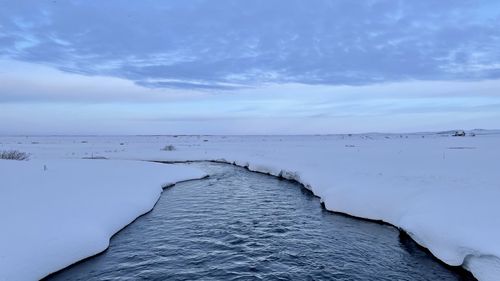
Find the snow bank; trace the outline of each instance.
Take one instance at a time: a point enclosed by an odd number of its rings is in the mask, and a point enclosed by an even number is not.
[[[237,146],[222,145],[209,151],[209,158],[227,161],[253,170],[296,180],[310,189],[323,200],[327,209],[365,218],[384,221],[403,229],[417,242],[430,250],[435,256],[449,265],[462,266],[469,270],[480,280],[500,280],[500,205],[497,200],[500,196],[500,155],[499,151],[500,137],[471,139],[439,138],[406,140],[396,139],[325,141],[311,140],[304,142],[294,142],[289,140],[248,143]],[[186,151],[186,158],[192,158],[191,152]],[[185,157],[179,152],[179,158]]]
[[[351,138],[323,140],[319,137],[302,140],[287,138],[279,140],[265,138],[259,141],[234,144],[221,143],[212,147],[204,147],[207,152],[203,158],[220,160],[246,167],[250,169],[295,180],[305,185],[323,200],[327,209],[365,218],[384,221],[403,229],[417,242],[427,248],[438,258],[450,265],[463,266],[470,271],[480,280],[500,280],[500,203],[500,174],[497,170],[500,165],[500,136],[459,139],[434,136],[423,138],[403,139],[394,136],[390,138]],[[196,158],[190,150],[176,152],[175,158]]]
[[[190,167],[159,164],[135,161],[88,160],[46,160],[12,161],[0,160],[0,222],[2,226],[0,233],[0,280],[36,280],[65,267],[75,262],[103,251],[108,247],[110,237],[139,216],[151,210],[162,192],[162,186],[180,181],[204,177],[203,173]]]
[[[0,142],[7,148],[31,152],[34,158],[46,158],[50,156],[77,158],[93,156],[103,156],[116,159],[141,159],[171,161],[198,160],[218,160],[237,164],[253,170],[297,180],[310,189],[323,200],[327,209],[365,218],[385,221],[405,230],[413,239],[428,249],[438,258],[451,265],[461,265],[470,270],[481,281],[500,280],[500,205],[497,200],[500,196],[500,131],[475,131],[476,137],[452,137],[448,134],[380,134],[313,136],[203,136],[65,137],[22,137],[0,138]],[[175,145],[176,151],[161,151],[165,145]]]

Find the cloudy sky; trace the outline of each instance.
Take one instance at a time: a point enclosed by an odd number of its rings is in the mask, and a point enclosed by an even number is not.
[[[182,0],[105,0],[0,0],[0,134],[287,134],[365,132],[369,131],[398,132],[440,130],[458,128],[500,128],[500,1],[494,0],[359,0]]]

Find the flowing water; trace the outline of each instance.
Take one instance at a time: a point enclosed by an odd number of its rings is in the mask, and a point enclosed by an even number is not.
[[[332,213],[321,208],[319,200],[298,184],[224,164],[201,163],[195,164],[212,175],[207,179],[182,183],[166,190],[152,212],[141,217],[112,238],[109,249],[101,254],[74,265],[48,277],[47,280],[413,280],[473,280],[468,275],[444,266],[392,227]]]

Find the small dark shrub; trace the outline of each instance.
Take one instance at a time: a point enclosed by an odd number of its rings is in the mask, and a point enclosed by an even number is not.
[[[171,145],[167,145],[163,148],[161,149],[164,151],[172,151],[176,150],[175,146]]]
[[[20,161],[29,160],[30,156],[30,154],[23,152],[15,150],[9,150],[7,151],[0,151],[0,159],[9,160],[18,160]]]

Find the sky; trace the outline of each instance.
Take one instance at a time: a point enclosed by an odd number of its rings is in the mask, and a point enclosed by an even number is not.
[[[375,132],[402,132],[481,128],[500,129],[500,2],[495,0],[358,0],[211,0],[144,0],[140,1],[118,0],[0,0],[0,134],[317,134]]]

